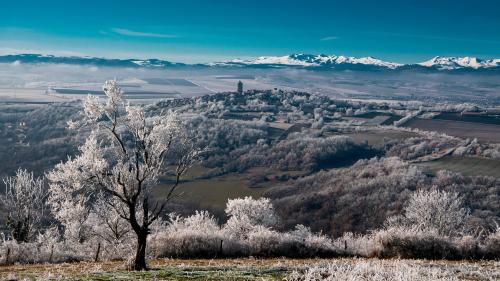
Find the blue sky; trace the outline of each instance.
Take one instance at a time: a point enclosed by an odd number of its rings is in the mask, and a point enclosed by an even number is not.
[[[329,0],[286,1],[260,0],[204,0],[156,1],[147,0],[133,1],[126,0],[46,1],[3,0],[0,4],[0,53],[34,52],[61,55],[83,55],[119,58],[159,58],[185,62],[206,62],[237,58],[246,58],[263,55],[284,55],[294,53],[321,53],[354,56],[374,56],[385,60],[408,63],[425,60],[437,55],[450,56],[475,56],[485,58],[500,57],[500,0],[397,0],[391,1],[347,0],[343,1]]]

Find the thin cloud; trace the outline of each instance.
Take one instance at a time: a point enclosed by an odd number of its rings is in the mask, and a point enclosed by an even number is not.
[[[326,36],[328,37],[324,37],[319,40],[321,41],[331,41],[339,39],[339,37],[335,36]]]
[[[125,36],[142,37],[161,38],[175,38],[176,36],[174,35],[157,33],[143,32],[135,31],[127,29],[119,28],[112,28],[111,31],[117,34],[123,35]]]

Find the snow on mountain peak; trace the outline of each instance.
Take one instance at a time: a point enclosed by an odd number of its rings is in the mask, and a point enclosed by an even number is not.
[[[484,68],[496,67],[500,66],[500,59],[482,60],[475,57],[444,57],[436,56],[430,60],[417,64],[426,67],[431,67],[441,69],[452,70],[450,69],[471,68],[475,69]]]

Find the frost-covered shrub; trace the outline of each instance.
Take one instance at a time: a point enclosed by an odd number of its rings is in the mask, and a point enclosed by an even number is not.
[[[198,212],[189,217],[185,218],[175,215],[171,215],[168,224],[161,226],[162,230],[153,232],[149,242],[149,252],[152,257],[204,257],[209,258],[218,257],[257,256],[274,257],[278,256],[299,257],[333,256],[337,254],[332,241],[324,235],[312,233],[309,228],[299,225],[292,232],[280,232],[274,229],[278,221],[271,202],[266,198],[256,199],[248,197],[228,200],[226,212],[230,218],[225,225],[219,226],[213,216],[206,211]]]
[[[288,251],[286,255],[290,257],[327,257],[338,256],[340,253],[330,238],[320,233],[313,233],[310,228],[302,225],[297,225],[294,230],[286,233],[283,237],[283,243]]]
[[[332,240],[325,236],[324,235],[312,233],[310,229],[299,224],[292,232],[280,232],[261,226],[254,228],[250,233],[247,240],[244,240],[248,243],[250,250],[250,254],[253,256],[257,256],[274,257],[278,256],[295,257],[330,257],[338,255],[338,251],[334,246]]]
[[[223,241],[222,236],[210,234],[204,234],[200,232],[184,232],[182,233],[175,233],[175,235],[170,235],[152,236],[149,240],[151,244],[149,247],[151,252],[150,255],[156,257],[177,257],[200,258],[213,258],[221,255],[221,246]]]
[[[325,235],[321,233],[313,233],[310,228],[303,225],[296,225],[294,230],[288,233],[291,240],[296,241],[303,243],[310,253],[312,251],[318,254],[323,252],[326,253],[336,250],[334,246],[333,242],[330,238]]]
[[[157,257],[208,257],[210,258],[222,255],[224,237],[214,217],[205,211],[197,211],[194,215],[184,218],[174,214],[171,215],[169,222],[164,228],[164,230],[152,234],[150,240],[150,255]]]
[[[434,189],[429,191],[423,190],[416,191],[409,199],[402,215],[390,218],[386,222],[386,229],[376,231],[374,238],[376,245],[377,256],[382,257],[422,258],[437,259],[448,259],[475,258],[479,256],[478,242],[475,238],[463,235],[469,215],[468,209],[463,208],[463,200],[456,192],[447,192]]]
[[[44,182],[42,178],[37,178],[26,170],[18,169],[15,176],[3,179],[5,189],[2,195],[0,195],[0,202],[6,213],[6,224],[10,231],[12,238],[20,242],[32,242],[36,235],[42,228],[42,223],[45,215],[47,192],[44,186]]]
[[[35,242],[23,243],[18,243],[14,240],[3,242],[0,246],[0,250],[3,258],[2,263],[58,263],[69,262],[90,261],[99,260],[97,261],[110,260],[121,260],[129,256],[132,249],[126,245],[113,245],[104,243],[100,245],[93,243],[72,244],[65,241],[60,241],[56,243]]]
[[[461,280],[457,276],[456,271],[441,267],[434,267],[399,261],[398,260],[389,262],[387,264],[383,261],[371,260],[355,260],[348,263],[318,265],[307,268],[304,270],[296,270],[284,279],[290,281],[355,281],[359,280],[382,281],[455,281]]]
[[[278,218],[274,210],[274,208],[270,200],[266,198],[254,199],[251,197],[245,197],[245,198],[229,199],[227,203],[225,211],[229,219],[224,227],[224,231],[230,236],[242,239],[248,238],[249,233],[258,227],[272,228],[276,226],[278,222]]]
[[[424,190],[418,190],[409,199],[408,205],[405,207],[403,216],[388,219],[388,224],[392,226],[404,226],[417,228],[426,231],[426,230],[435,231],[440,235],[445,236],[456,236],[463,233],[469,217],[469,211],[463,207],[463,199],[457,193],[435,190],[428,191]]]
[[[56,228],[49,228],[43,233],[38,235],[34,242],[29,242],[19,243],[15,240],[3,240],[0,246],[0,251],[2,258],[2,263],[8,264],[15,263],[48,263],[70,262],[86,260],[88,256],[82,251],[75,251],[75,247],[63,240]]]
[[[484,229],[488,232],[495,231],[496,226],[494,222],[500,220],[500,180],[496,178],[481,176],[467,177],[455,172],[445,171],[438,171],[432,181],[432,186],[435,186],[437,189],[452,193],[460,193],[463,205],[470,209],[470,215],[465,229],[474,230],[479,230]]]
[[[376,252],[375,247],[375,241],[372,233],[364,235],[359,234],[355,234],[351,232],[347,232],[341,237],[337,238],[334,242],[334,246],[341,255],[345,256],[368,257],[374,257]]]
[[[251,250],[251,254],[257,256],[278,256],[284,252],[282,248],[284,239],[283,234],[263,226],[257,226],[251,229],[248,235],[246,240],[249,245]]]
[[[455,237],[443,236],[435,231],[418,229],[418,228],[391,227],[387,229],[374,232],[374,239],[376,250],[376,256],[383,258],[392,258],[396,257],[400,258],[423,259],[500,259],[500,238],[498,231],[494,232],[482,239],[481,238],[467,235],[459,237]]]
[[[376,245],[376,256],[384,258],[391,258],[396,257],[400,258],[423,259],[457,259],[461,258],[460,250],[457,248],[453,240],[448,237],[440,236],[436,231],[405,228],[392,227],[385,230],[377,231],[374,237]]]
[[[496,230],[488,235],[485,239],[483,243],[482,248],[483,256],[486,258],[491,259],[495,259],[499,260],[500,258],[500,226],[497,226]]]

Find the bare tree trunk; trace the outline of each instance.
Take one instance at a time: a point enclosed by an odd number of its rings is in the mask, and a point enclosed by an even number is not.
[[[99,241],[95,256],[94,261],[95,262],[97,262],[99,260],[99,256],[101,247],[101,243]]]
[[[143,270],[147,270],[146,260],[145,256],[146,252],[147,236],[147,232],[145,231],[140,231],[137,235],[138,240],[137,241],[137,245],[136,256],[134,262],[133,269],[138,271]]]

